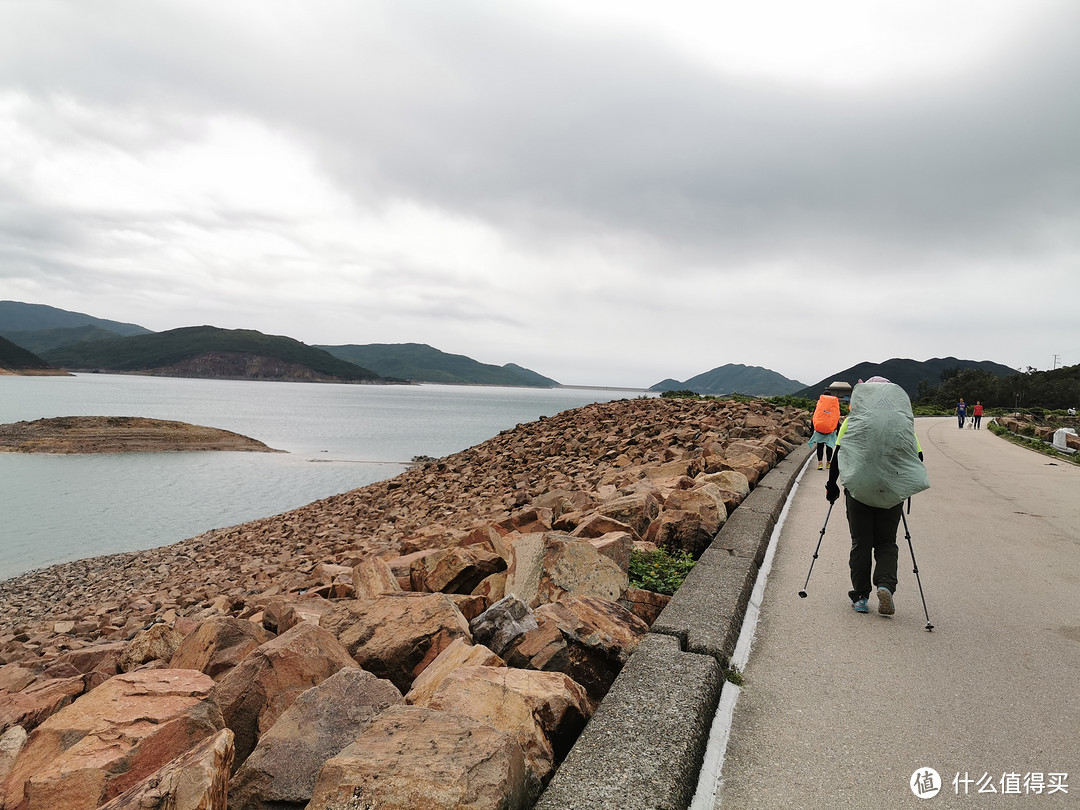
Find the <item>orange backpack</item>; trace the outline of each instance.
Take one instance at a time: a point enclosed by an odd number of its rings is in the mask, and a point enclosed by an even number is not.
[[[838,397],[824,394],[819,399],[813,417],[813,426],[815,431],[824,434],[829,434],[835,431],[840,419],[840,407]]]

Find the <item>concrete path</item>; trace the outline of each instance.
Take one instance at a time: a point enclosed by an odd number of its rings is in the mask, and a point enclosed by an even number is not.
[[[792,499],[767,580],[758,626],[733,716],[715,807],[727,810],[823,808],[1080,808],[1080,468],[1010,444],[986,430],[958,430],[955,419],[916,419],[932,487],[914,498],[907,519],[933,632],[928,631],[902,523],[899,531],[900,573],[894,617],[878,616],[873,595],[870,614],[855,614],[847,598],[849,538],[842,498],[833,510],[804,599],[799,599],[828,508],[824,495],[825,472],[807,467]],[[909,784],[914,773],[937,770],[939,792],[934,798],[916,796]],[[1052,788],[1054,781],[1068,784],[1067,793]]]

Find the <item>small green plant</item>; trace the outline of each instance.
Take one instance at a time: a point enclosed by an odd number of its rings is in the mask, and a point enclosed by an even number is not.
[[[725,679],[725,680],[737,686],[741,687],[744,685],[744,681],[742,673],[737,668],[727,668],[722,671]]]
[[[696,562],[689,553],[680,551],[670,552],[664,549],[653,551],[632,551],[629,569],[630,586],[662,594],[673,595],[679,587]]]

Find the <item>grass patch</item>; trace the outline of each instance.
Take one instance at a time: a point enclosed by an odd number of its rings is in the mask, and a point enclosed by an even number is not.
[[[629,586],[666,595],[674,595],[696,562],[688,552],[670,552],[664,549],[654,551],[644,551],[634,550],[631,554],[629,569]]]
[[[740,687],[744,687],[744,679],[742,674],[738,669],[732,668],[723,669],[723,674],[726,681]]]

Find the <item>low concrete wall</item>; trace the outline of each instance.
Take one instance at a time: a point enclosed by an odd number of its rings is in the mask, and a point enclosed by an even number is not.
[[[536,810],[684,810],[693,799],[712,722],[724,682],[723,675],[738,638],[749,598],[774,528],[794,481],[812,450],[804,444],[774,466],[727,521],[627,663],[536,805]]]

